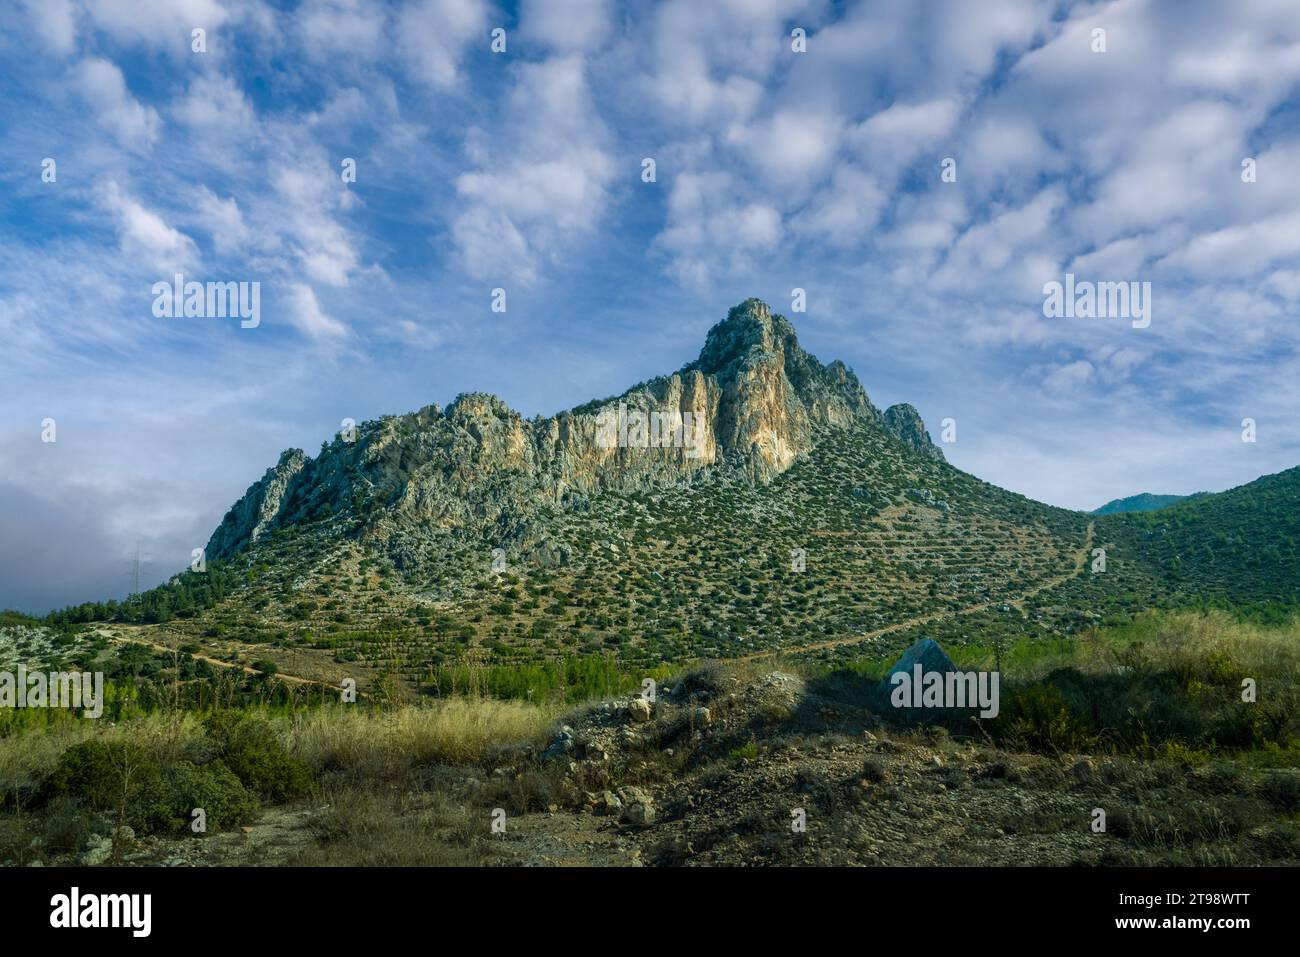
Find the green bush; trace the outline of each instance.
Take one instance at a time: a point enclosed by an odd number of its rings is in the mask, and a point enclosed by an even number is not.
[[[1283,811],[1294,812],[1300,809],[1300,773],[1286,770],[1275,770],[1266,775],[1261,783],[1261,792],[1275,806]]]
[[[254,817],[259,807],[256,798],[220,760],[203,766],[182,762],[166,769],[161,777],[146,791],[139,795],[132,813],[132,826],[145,833],[175,831],[190,826],[195,808],[203,808],[207,831],[218,831],[246,823]]]
[[[205,722],[206,729],[216,748],[218,756],[243,784],[264,798],[277,802],[289,800],[309,794],[315,790],[316,783],[308,766],[287,751],[268,723],[260,719],[232,712],[214,712]]]
[[[56,799],[49,808],[42,831],[43,845],[47,850],[57,853],[66,853],[78,850],[90,836],[94,829],[93,816],[87,811],[83,802],[75,798],[61,797]]]
[[[1060,689],[1051,684],[1035,684],[1004,693],[999,716],[993,725],[999,738],[1030,750],[1051,753],[1086,751],[1096,745],[1098,736],[1088,722],[1073,711]]]
[[[89,740],[69,748],[61,755],[57,765],[44,782],[46,798],[67,797],[79,798],[96,811],[108,811],[128,807],[141,792],[155,786],[161,776],[161,769],[157,763],[148,758],[138,746],[126,743],[108,743],[96,740]]]

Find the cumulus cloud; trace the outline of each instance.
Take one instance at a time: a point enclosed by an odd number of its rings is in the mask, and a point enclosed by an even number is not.
[[[403,7],[397,19],[395,41],[409,76],[436,89],[443,90],[455,87],[462,78],[462,62],[472,42],[478,41],[486,49],[489,39],[488,6],[480,0],[414,0]]]
[[[760,261],[759,257],[775,249],[783,234],[782,216],[772,205],[744,200],[739,196],[735,180],[730,174],[716,171],[702,174],[687,173],[677,176],[668,203],[668,224],[656,242],[671,256],[669,271],[684,282],[706,283],[720,274],[750,269]]]
[[[608,188],[615,174],[615,161],[604,149],[605,128],[594,108],[582,58],[567,55],[520,67],[507,109],[507,117],[495,138],[470,138],[469,149],[482,166],[455,179],[462,208],[452,221],[453,234],[468,272],[477,278],[533,282],[542,266],[598,227],[609,199]]]
[[[612,14],[610,0],[527,0],[520,8],[520,32],[525,41],[541,43],[559,52],[581,52],[590,50],[600,45],[610,33]]]
[[[230,8],[234,6],[217,0],[80,0],[81,16],[119,42],[150,46],[177,56],[191,55],[191,30],[202,27],[210,36],[231,19]]]

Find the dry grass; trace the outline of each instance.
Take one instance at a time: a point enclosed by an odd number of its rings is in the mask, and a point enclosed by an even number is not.
[[[1216,659],[1234,664],[1240,670],[1259,679],[1267,678],[1276,689],[1300,687],[1300,617],[1284,625],[1256,625],[1238,620],[1224,612],[1163,611],[1140,614],[1131,624],[1085,632],[1076,639],[1048,642],[1025,640],[1005,649],[1003,673],[1021,682],[1040,680],[1057,668],[1074,667],[1087,674],[1116,673],[1139,663],[1154,671],[1183,671]],[[993,668],[995,658],[991,648],[972,646],[954,649],[955,658],[966,668]]]
[[[157,712],[152,714],[117,724],[87,719],[77,719],[32,729],[7,737],[0,737],[0,791],[33,785],[54,769],[64,751],[87,740],[98,739],[109,743],[130,742],[144,749],[147,754],[164,764],[178,760],[186,742],[203,734],[198,719],[191,713]]]
[[[299,866],[480,866],[502,860],[501,843],[492,841],[487,811],[478,812],[447,794],[386,791],[356,787],[341,787],[326,792],[327,810],[312,822],[313,843],[297,852],[287,863]]]
[[[271,718],[271,723],[291,752],[305,759],[314,769],[347,768],[359,775],[392,776],[418,765],[437,763],[474,763],[482,760],[495,748],[542,742],[558,716],[558,709],[524,703],[478,698],[459,698],[377,712],[361,708],[328,707],[289,717]],[[65,750],[87,740],[98,739],[109,743],[130,741],[164,765],[179,760],[188,741],[204,737],[200,716],[190,713],[158,712],[116,724],[82,719],[32,729],[0,739],[0,791],[33,786],[54,769]]]
[[[317,768],[359,768],[381,775],[386,770],[433,763],[476,763],[496,748],[542,742],[558,716],[557,709],[522,702],[477,698],[445,699],[431,705],[405,706],[381,713],[333,708],[312,711],[281,723],[280,729],[291,750]]]
[[[1252,676],[1270,695],[1294,698],[1300,688],[1300,618],[1283,625],[1261,626],[1239,621],[1224,612],[1169,612],[1141,614],[1131,625],[1081,636],[1074,654],[1066,660],[1047,658],[1034,662],[1028,677],[1042,677],[1059,665],[1071,665],[1085,673],[1098,674],[1113,673],[1136,667],[1149,671],[1185,674],[1219,670],[1227,674]]]

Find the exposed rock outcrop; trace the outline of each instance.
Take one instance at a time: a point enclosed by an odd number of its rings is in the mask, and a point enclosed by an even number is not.
[[[863,422],[929,441],[918,416],[881,416],[852,372],[839,361],[825,366],[799,346],[793,325],[754,298],[732,309],[709,333],[699,357],[674,374],[644,382],[618,397],[590,403],[552,417],[526,420],[493,395],[462,394],[444,411],[434,404],[411,414],[364,423],[352,437],[338,437],[311,460],[292,449],[231,510],[208,544],[208,556],[217,559],[233,555],[273,527],[330,518],[367,537],[386,539],[418,529],[421,536],[449,529],[489,530],[500,540],[523,544],[542,561],[563,562],[563,556],[549,551],[543,535],[530,532],[533,517],[550,510],[575,509],[601,490],[632,491],[693,481],[703,469],[725,469],[749,482],[767,483],[815,446],[819,431]]]
[[[263,478],[253,485],[226,515],[207,545],[206,554],[215,558],[229,555],[256,541],[261,534],[274,523],[280,512],[286,492],[294,478],[300,473],[307,461],[302,449],[289,449],[282,453],[276,465],[267,470]]]
[[[915,451],[919,453],[940,461],[944,461],[944,456],[940,448],[933,443],[918,411],[911,404],[901,403],[889,407],[884,413],[883,420],[885,428],[892,434]]]

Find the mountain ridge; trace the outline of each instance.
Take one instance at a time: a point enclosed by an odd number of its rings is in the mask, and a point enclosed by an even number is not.
[[[1150,608],[1239,604],[1276,616],[1300,601],[1300,468],[1157,512],[1094,516],[1037,502],[963,472],[942,458],[915,409],[902,403],[881,412],[843,363],[824,364],[800,348],[792,325],[756,300],[746,300],[711,329],[698,358],[673,372],[553,416],[525,419],[494,395],[466,392],[450,403],[363,423],[352,437],[339,435],[314,458],[291,448],[240,498],[213,534],[206,573],[187,572],[127,603],[70,608],[64,619],[159,623],[216,653],[241,655],[254,646],[282,669],[318,682],[340,673],[393,674],[417,689],[443,689],[484,667],[508,683],[520,665],[574,668],[606,657],[642,673],[668,662],[790,653],[842,661],[884,653],[891,642],[931,637],[948,647],[981,641],[1064,636]],[[634,410],[668,417],[657,425],[630,421]]]
[[[871,402],[856,375],[838,360],[824,365],[799,345],[793,325],[759,300],[749,298],[709,330],[698,357],[670,375],[656,377],[611,398],[589,402],[554,416],[525,419],[493,394],[464,392],[443,410],[435,404],[410,413],[362,423],[354,436],[339,435],[314,458],[291,448],[231,507],[207,543],[208,558],[230,558],[272,528],[329,515],[360,520],[363,535],[384,535],[383,511],[443,527],[493,528],[506,540],[525,534],[519,520],[546,508],[566,510],[606,487],[627,490],[691,480],[701,467],[722,466],[765,484],[813,448],[817,431],[861,422],[881,429],[911,448],[941,462],[943,457],[912,405],[895,405],[882,413]],[[658,415],[669,422],[672,441],[661,446],[646,429],[628,439],[625,420],[612,437],[602,427],[629,407],[645,419]]]

